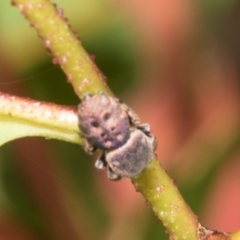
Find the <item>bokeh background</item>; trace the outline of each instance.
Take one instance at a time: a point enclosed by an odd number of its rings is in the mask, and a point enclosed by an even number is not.
[[[107,77],[109,85],[119,98],[128,103],[139,115],[142,121],[150,123],[158,141],[157,153],[160,161],[177,184],[185,199],[204,225],[208,228],[229,231],[233,231],[240,228],[240,66],[240,2],[236,0],[124,0],[120,1],[100,0],[55,0],[58,6],[64,9],[64,13],[72,27],[79,35],[84,46]],[[40,138],[24,138],[7,144],[0,149],[0,239],[17,240],[41,239],[48,240],[143,240],[168,239],[160,222],[156,220],[150,208],[141,195],[134,190],[129,180],[125,179],[118,182],[112,182],[107,179],[105,171],[97,171],[94,167],[94,161],[85,154],[80,146],[58,141]],[[79,100],[58,66],[54,65],[43,44],[33,29],[16,8],[12,7],[10,1],[0,1],[0,91],[17,95],[60,104],[77,106]]]

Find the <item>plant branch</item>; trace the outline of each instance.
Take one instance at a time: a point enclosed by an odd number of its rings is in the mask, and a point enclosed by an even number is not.
[[[7,142],[14,139],[26,136],[42,136],[48,138],[53,138],[74,143],[81,144],[81,140],[79,136],[78,121],[76,110],[77,109],[72,107],[60,106],[55,104],[37,101],[26,98],[22,98],[6,94],[0,92],[0,118],[1,122],[0,127],[1,132],[0,139],[0,144]]]
[[[149,165],[139,176],[133,178],[132,181],[137,191],[141,192],[147,200],[149,204],[152,208],[154,212],[157,217],[163,224],[171,238],[172,239],[184,240],[189,239],[193,240],[198,239],[197,232],[199,224],[197,218],[188,205],[186,204],[174,183],[172,179],[167,175],[165,171],[162,167],[157,159],[154,159]]]
[[[59,64],[65,73],[69,82],[72,84],[76,94],[81,98],[87,93],[96,94],[100,92],[104,92],[109,95],[113,95],[112,94],[105,81],[105,77],[101,73],[81,44],[75,33],[71,30],[67,19],[63,15],[63,10],[56,7],[56,5],[52,4],[47,0],[12,0],[12,4],[16,6],[24,16],[28,19],[31,24],[31,26],[35,28],[38,34],[44,42],[46,47],[54,57],[54,62]]]

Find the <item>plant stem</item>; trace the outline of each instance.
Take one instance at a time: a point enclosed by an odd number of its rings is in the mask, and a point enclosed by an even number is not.
[[[38,34],[43,40],[47,49],[50,51],[54,58],[53,61],[59,64],[65,73],[69,82],[72,84],[76,94],[81,98],[87,93],[93,94],[97,94],[100,92],[104,92],[109,95],[113,95],[112,94],[106,83],[105,78],[91,59],[85,49],[81,46],[80,42],[75,33],[71,30],[67,19],[63,15],[63,10],[58,8],[47,0],[12,0],[12,4],[16,6],[24,16],[28,19],[31,24],[31,26],[35,28]]]
[[[171,237],[171,239],[186,240],[195,240],[199,239],[197,235],[198,226],[199,226],[197,218],[183,199],[173,181],[166,173],[162,167],[157,159],[154,159],[149,165],[139,176],[133,178],[132,181],[134,185],[136,190],[142,193],[149,203],[158,219],[162,222],[168,233]]]
[[[11,134],[15,136],[14,134],[19,137],[28,136],[32,136],[33,133],[36,136],[43,136],[47,138],[54,138],[74,143],[81,144],[81,140],[79,136],[78,121],[76,110],[77,109],[72,107],[60,106],[55,104],[37,101],[26,98],[22,98],[6,94],[0,92],[0,117],[1,121],[2,131],[9,131],[5,133],[1,132],[1,137],[5,136],[4,142],[6,142]],[[14,127],[16,127],[16,132],[19,127],[15,126],[18,125],[25,125],[28,130],[32,126],[31,130],[35,130],[28,132],[27,130],[20,133],[12,132]],[[6,128],[9,124],[13,124],[8,129]]]

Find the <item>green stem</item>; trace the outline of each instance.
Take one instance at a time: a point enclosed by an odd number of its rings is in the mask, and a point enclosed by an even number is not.
[[[186,240],[198,240],[197,231],[199,226],[197,218],[183,199],[173,181],[166,173],[162,167],[157,159],[154,159],[149,165],[140,175],[132,179],[132,181],[137,191],[141,192],[151,206],[154,212],[158,219],[162,222],[168,233],[171,237],[171,239]]]
[[[35,28],[38,34],[44,41],[45,45],[52,54],[55,62],[59,64],[65,73],[69,82],[72,84],[76,94],[81,98],[87,93],[96,94],[100,92],[104,92],[109,95],[113,95],[112,94],[106,83],[105,78],[91,59],[85,49],[81,46],[80,42],[75,33],[73,33],[69,26],[68,21],[63,15],[63,10],[58,8],[47,0],[12,0],[12,4],[16,6],[24,16],[28,19],[31,24],[31,26]]]

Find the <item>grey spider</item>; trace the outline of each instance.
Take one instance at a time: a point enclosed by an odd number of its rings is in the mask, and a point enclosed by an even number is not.
[[[79,105],[78,110],[80,134],[83,140],[83,145],[86,152],[91,154],[98,149],[101,151],[100,155],[94,165],[99,169],[103,169],[108,165],[108,177],[112,180],[117,180],[123,177],[132,177],[141,173],[142,171],[154,157],[154,152],[156,148],[156,139],[150,132],[150,128],[149,124],[141,124],[138,116],[126,105],[120,102],[117,98],[111,97],[103,93],[96,95],[91,95],[87,94]]]

